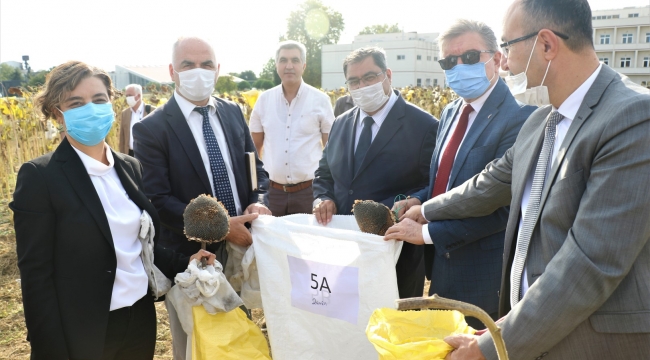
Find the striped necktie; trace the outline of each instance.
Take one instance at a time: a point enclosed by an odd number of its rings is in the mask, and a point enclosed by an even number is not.
[[[541,151],[536,166],[531,188],[526,212],[517,240],[516,250],[510,278],[511,284],[510,302],[512,308],[520,301],[521,295],[521,291],[522,275],[526,260],[529,245],[538,217],[542,191],[545,183],[547,170],[550,157],[553,152],[557,125],[564,117],[557,111],[552,111],[548,118],[545,129],[545,135]]]

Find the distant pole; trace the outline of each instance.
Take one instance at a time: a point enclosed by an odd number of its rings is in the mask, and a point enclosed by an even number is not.
[[[26,78],[25,82],[27,83],[29,80],[31,73],[31,68],[28,62],[30,60],[29,55],[23,55],[22,58],[26,71]]]

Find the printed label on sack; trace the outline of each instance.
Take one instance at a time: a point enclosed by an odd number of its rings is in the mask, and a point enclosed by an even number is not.
[[[332,265],[318,262],[301,259],[287,255],[292,288],[291,295],[292,306],[304,310],[321,315],[346,321],[356,325],[359,311],[358,268],[354,267]]]

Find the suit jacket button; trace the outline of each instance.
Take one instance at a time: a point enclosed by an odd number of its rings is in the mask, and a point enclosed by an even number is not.
[[[448,259],[450,259],[450,255],[447,251],[447,253],[445,253],[445,257]]]
[[[352,195],[353,194],[353,190],[349,190],[348,193],[348,194]]]

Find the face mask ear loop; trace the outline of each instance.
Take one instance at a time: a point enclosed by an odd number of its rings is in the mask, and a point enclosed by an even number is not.
[[[531,60],[532,58],[533,53],[538,39],[538,37],[536,37],[535,40],[533,47],[531,50],[527,64],[526,69],[524,73],[526,74]]]
[[[547,75],[548,71],[550,67],[551,61],[548,62],[550,63],[548,63],[546,71],[541,84],[539,85],[542,86],[543,86],[545,79]]]
[[[487,81],[491,82],[496,75],[496,74],[497,73],[493,74],[492,78],[491,78]],[[487,63],[488,63],[494,58],[494,54],[485,64],[487,65]]]

